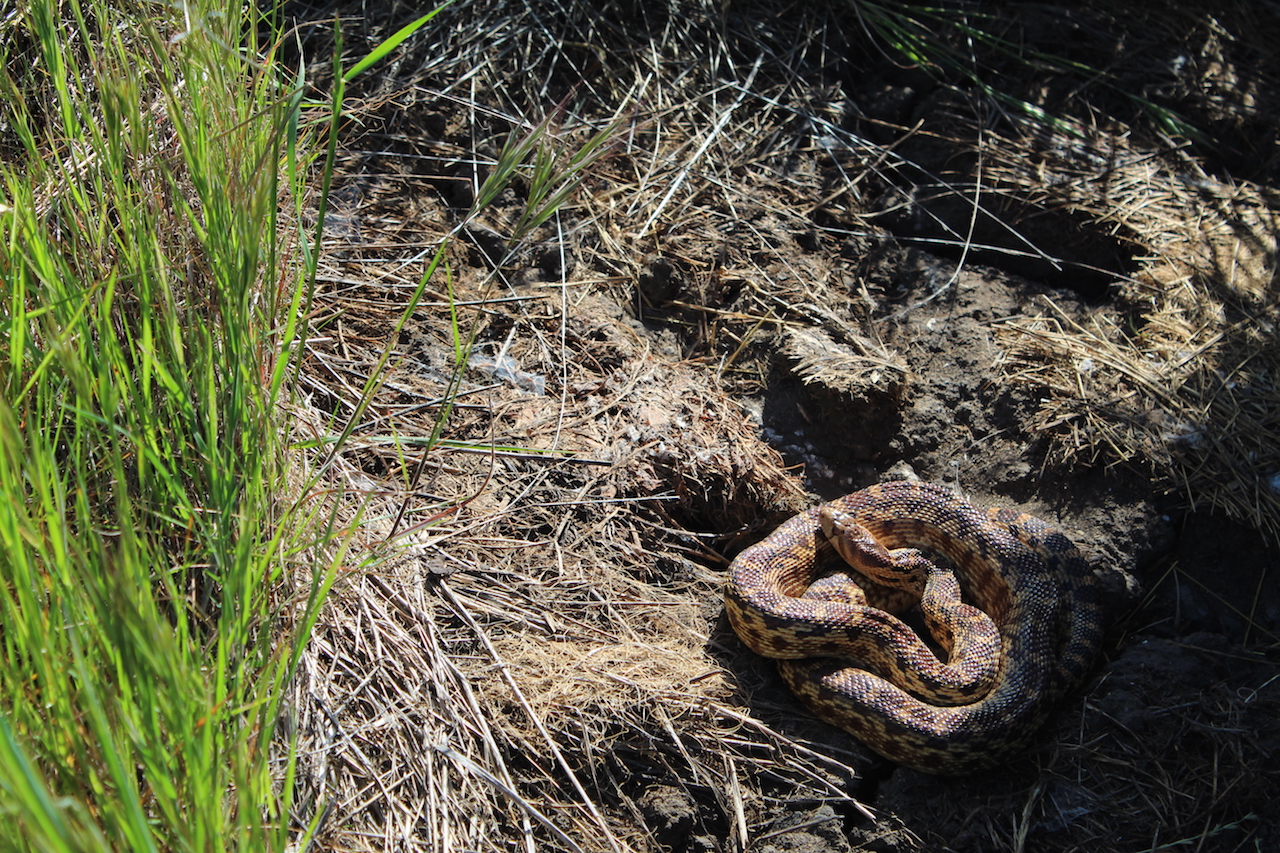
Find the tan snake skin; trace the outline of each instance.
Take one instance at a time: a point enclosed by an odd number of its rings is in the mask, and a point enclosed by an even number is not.
[[[758,654],[780,659],[780,671],[791,689],[822,719],[843,727],[890,760],[930,773],[961,774],[992,766],[1023,745],[1061,696],[1082,680],[1097,654],[1104,630],[1095,574],[1062,532],[1035,517],[1006,510],[981,511],[941,486],[899,480],[874,486],[792,518],[734,560],[725,597],[727,615],[740,638]],[[851,547],[859,564],[890,555],[877,583],[851,572],[820,527],[842,527],[869,538]],[[898,611],[922,596],[921,609],[948,661],[944,665],[910,628],[882,607]],[[882,579],[909,564],[917,567],[894,584],[907,592],[886,591]],[[953,599],[956,579],[966,601],[983,613]],[[937,567],[929,559],[941,557],[955,573]]]

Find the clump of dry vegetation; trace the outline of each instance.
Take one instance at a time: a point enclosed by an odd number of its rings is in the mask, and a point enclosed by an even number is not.
[[[1159,56],[1160,73],[1143,80],[1141,64],[1119,60],[1112,73],[1136,91],[1178,97],[1189,116],[1223,133],[1216,145],[1196,147],[1152,129],[1082,120],[1044,139],[1040,132],[983,136],[981,143],[989,186],[1036,207],[1062,210],[1118,237],[1134,257],[1131,273],[1117,284],[1114,303],[1082,322],[1047,311],[1034,321],[1010,323],[1005,329],[1016,363],[1014,376],[1049,388],[1039,425],[1057,434],[1060,453],[1092,462],[1138,462],[1153,473],[1159,485],[1182,496],[1188,506],[1222,510],[1280,540],[1280,440],[1275,413],[1280,410],[1279,292],[1275,286],[1278,200],[1271,182],[1273,150],[1230,151],[1241,140],[1276,138],[1272,109],[1277,69],[1263,58],[1280,29],[1275,19],[1241,7],[1212,18],[1188,6],[1154,18],[1138,11],[1115,21],[1124,32],[1142,34],[1135,53]],[[1228,175],[1204,161],[1206,149],[1224,159],[1244,158]]]
[[[298,822],[322,816],[317,842],[333,849],[739,850],[784,831],[809,833],[820,850],[832,825],[896,851],[920,848],[922,830],[871,821],[855,742],[823,740],[760,697],[770,669],[742,654],[720,619],[721,571],[743,543],[811,500],[744,404],[783,369],[884,420],[910,396],[911,373],[888,332],[926,302],[945,300],[954,280],[938,279],[918,302],[875,259],[901,259],[895,238],[979,256],[975,229],[986,216],[1018,245],[991,239],[982,258],[1051,255],[1026,223],[1051,214],[1135,259],[1095,264],[1117,285],[1083,314],[1045,308],[993,324],[1008,355],[999,382],[1026,383],[1039,402],[1025,429],[1053,435],[1053,455],[1077,464],[1137,464],[1192,505],[1221,507],[1276,536],[1280,440],[1272,200],[1265,185],[1209,175],[1202,152],[1168,136],[1131,101],[1100,118],[1090,86],[1053,71],[1044,93],[1034,64],[1008,84],[1024,101],[1061,109],[1061,124],[987,112],[993,102],[912,69],[852,88],[892,45],[864,40],[874,3],[777,9],[685,3],[549,3],[450,5],[389,64],[354,83],[313,314],[298,429],[321,449],[348,435],[326,470],[361,513],[349,574],[337,585],[302,663],[293,698],[302,745]],[[1266,110],[1226,115],[1248,98],[1225,87],[1250,54],[1247,28],[1189,10],[1175,82],[1207,96],[1186,106],[1193,123],[1221,111],[1225,121],[1266,121]],[[590,157],[577,191],[536,226],[528,218],[538,163],[562,173]],[[342,23],[348,46],[376,43],[402,24],[392,9]],[[509,144],[536,129],[523,168],[492,198],[483,192]],[[312,56],[339,7],[297,9]],[[1073,13],[1083,29],[1126,23],[1087,7]],[[1116,45],[1113,63],[1088,57],[1126,88],[1126,54]],[[825,810],[797,829],[794,803]],[[942,232],[899,230],[900,220],[933,222]],[[1196,74],[1223,89],[1189,87]]]

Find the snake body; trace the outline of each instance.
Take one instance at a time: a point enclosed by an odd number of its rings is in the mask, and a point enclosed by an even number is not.
[[[795,516],[734,560],[725,594],[726,612],[738,636],[757,653],[779,660],[781,673],[790,688],[822,719],[844,728],[890,760],[927,772],[961,774],[992,766],[1023,745],[1060,697],[1081,681],[1095,659],[1103,634],[1100,596],[1091,568],[1063,532],[1035,517],[1007,510],[981,511],[942,486],[897,480],[874,486]],[[887,591],[882,583],[852,575],[821,527],[832,527],[832,519],[845,520],[896,559],[946,560],[967,602],[943,602],[944,616],[926,616],[948,661],[944,662],[889,610],[902,610],[903,592]],[[955,594],[945,569],[935,571],[938,593],[921,589],[935,579],[903,581],[906,600]]]

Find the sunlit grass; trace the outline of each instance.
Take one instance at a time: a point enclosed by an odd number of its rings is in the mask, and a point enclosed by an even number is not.
[[[0,23],[0,283],[4,394],[0,398],[0,834],[14,850],[280,850],[310,829],[291,801],[293,756],[283,695],[342,551],[331,502],[307,500],[298,480],[284,408],[299,368],[311,305],[345,83],[432,19],[424,14],[346,70],[336,57],[331,101],[306,100],[300,72],[291,77],[275,62],[272,26],[251,6],[234,12],[203,2],[167,7],[100,0],[28,0]],[[514,134],[469,219],[518,175],[534,188],[512,243],[554,214],[605,148],[613,128],[562,158],[545,122]],[[426,446],[438,443],[476,332],[454,312],[455,374]],[[293,450],[338,452],[360,415],[333,426],[323,449],[300,441]],[[400,318],[410,317],[446,255],[440,245]],[[392,353],[389,344],[364,387],[362,410],[381,383]],[[297,230],[309,203],[321,212],[313,230]],[[316,483],[327,465],[322,453],[311,476]]]
[[[0,170],[0,331],[4,355],[0,416],[0,837],[19,850],[279,850],[289,838],[289,769],[271,763],[290,751],[275,748],[284,685],[330,573],[320,564],[290,599],[292,560],[322,552],[324,525],[281,509],[293,505],[284,482],[287,433],[278,414],[301,326],[293,320],[307,281],[305,254],[276,216],[304,191],[308,167],[294,138],[297,98],[270,63],[270,45],[246,42],[263,22],[205,4],[181,7],[30,0],[0,30],[4,162]]]

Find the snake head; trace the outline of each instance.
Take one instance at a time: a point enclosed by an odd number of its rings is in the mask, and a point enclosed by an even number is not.
[[[850,565],[866,577],[886,587],[918,593],[923,589],[926,577],[937,567],[916,548],[899,548],[890,550],[878,541],[870,530],[859,522],[853,514],[839,510],[831,506],[823,506],[819,513],[819,521],[822,531],[838,554]]]

